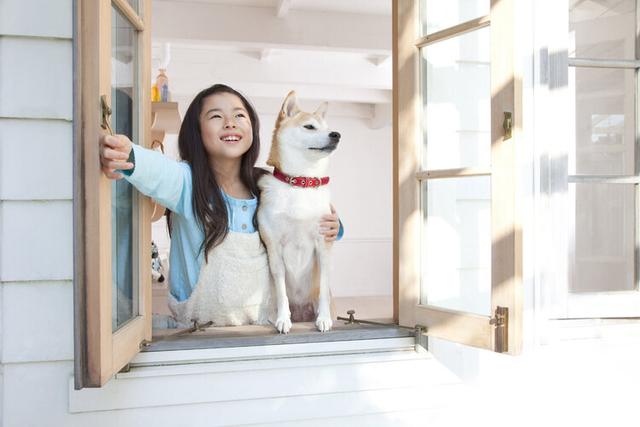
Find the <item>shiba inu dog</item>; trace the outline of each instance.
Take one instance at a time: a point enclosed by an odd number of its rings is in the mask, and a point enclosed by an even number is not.
[[[332,306],[329,285],[330,253],[331,245],[319,232],[318,226],[321,216],[330,213],[330,201],[328,169],[330,155],[336,148],[340,139],[340,133],[329,130],[324,119],[328,103],[324,103],[313,113],[303,112],[298,108],[295,92],[291,91],[286,98],[276,121],[270,154],[267,164],[274,167],[274,173],[263,176],[258,183],[261,190],[260,202],[257,213],[260,235],[267,250],[271,272],[275,286],[277,315],[275,326],[280,333],[288,333],[293,321],[314,321],[319,331],[323,332],[332,329]]]

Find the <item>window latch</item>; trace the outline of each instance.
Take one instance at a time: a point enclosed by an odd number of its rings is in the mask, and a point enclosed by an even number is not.
[[[110,124],[110,119],[112,112],[112,110],[108,104],[105,95],[101,95],[100,99],[101,107],[101,111],[102,119],[101,128],[108,131],[110,135],[114,135],[113,131]]]
[[[512,119],[512,112],[508,112],[504,111],[504,116],[503,125],[504,135],[503,139],[506,140],[512,138],[512,126],[513,128]]]

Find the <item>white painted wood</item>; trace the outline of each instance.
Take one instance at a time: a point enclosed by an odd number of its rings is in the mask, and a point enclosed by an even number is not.
[[[12,37],[0,37],[0,77],[0,94],[0,117],[45,118],[72,120],[72,41]]]
[[[276,16],[279,18],[285,18],[288,13],[291,6],[292,0],[277,0],[276,7]]]
[[[72,35],[72,0],[60,0],[56,1],[44,0],[3,0],[0,4],[0,34],[42,37],[51,37],[71,39]]]
[[[389,16],[368,14],[354,14],[338,12],[290,10],[286,18],[277,18],[273,8],[238,6],[200,2],[155,1],[153,5],[153,15],[154,41],[185,41],[201,43],[211,41],[223,41],[231,45],[236,43],[265,44],[275,47],[294,46],[315,49],[319,48],[333,50],[375,53],[388,53],[391,49],[391,21]]]
[[[227,364],[213,364],[217,372],[207,372],[207,365],[196,366],[193,373],[180,373],[173,367],[135,368],[131,370],[152,371],[157,375],[140,378],[113,379],[103,389],[74,391],[70,382],[70,412],[76,412],[199,403],[333,393],[347,393],[362,390],[376,390],[417,386],[434,387],[446,384],[458,384],[458,380],[428,355],[412,352],[400,360],[394,359],[387,353],[366,355],[324,356],[254,362],[231,362]]]
[[[415,338],[390,338],[382,339],[308,343],[302,344],[289,344],[256,346],[190,350],[140,352],[131,362],[133,366],[176,365],[194,363],[248,360],[258,360],[283,357],[300,357],[337,354],[362,353],[371,353],[388,351],[413,349],[415,345]]]
[[[73,359],[73,305],[72,282],[34,282],[4,283],[0,285],[3,293],[1,309],[3,317],[1,355],[1,363],[31,362],[53,360],[66,360]]]
[[[0,281],[67,280],[72,280],[73,259],[72,236],[72,201],[3,201],[0,205]]]
[[[368,55],[340,52],[288,50],[276,49],[260,44],[251,45],[237,50],[231,50],[225,45],[193,45],[172,41],[172,61],[167,71],[170,81],[170,89],[173,96],[191,95],[215,82],[225,82],[232,85],[253,84],[254,90],[243,90],[251,98],[272,96],[283,99],[289,89],[296,89],[302,97],[312,97],[300,90],[301,86],[307,91],[321,94],[315,99],[349,99],[339,93],[345,90],[353,91],[349,96],[354,96],[367,89],[372,93],[360,100],[355,97],[354,102],[367,102],[376,96],[377,91],[391,89],[391,65],[390,61],[377,65],[371,62]],[[289,85],[280,93],[275,95],[258,91],[258,84]],[[155,56],[160,57],[162,45],[156,41]],[[385,103],[390,103],[389,97]],[[156,74],[155,68],[152,73]]]
[[[72,172],[73,168],[72,159],[72,126],[70,122],[62,120],[24,120],[0,119],[0,199],[7,200],[44,200],[59,199],[70,200],[72,196]]]
[[[12,392],[5,395],[5,409],[2,421],[6,426],[99,427],[154,425],[159,426],[181,426],[242,425],[258,423],[292,423],[330,420],[334,423],[341,417],[345,417],[345,425],[358,418],[391,421],[399,416],[391,414],[406,411],[416,411],[433,415],[450,406],[451,402],[460,401],[466,391],[455,378],[450,382],[448,377],[428,381],[428,385],[419,383],[420,378],[404,380],[407,386],[389,376],[406,362],[390,362],[381,365],[372,360],[369,368],[378,367],[378,381],[353,382],[361,373],[348,370],[349,366],[325,366],[329,374],[320,384],[299,395],[285,394],[287,387],[277,376],[284,372],[278,368],[255,371],[256,376],[243,384],[238,383],[234,388],[246,392],[257,389],[266,394],[282,395],[260,399],[236,400],[223,399],[216,402],[173,406],[173,405],[79,413],[71,412],[69,391],[72,362],[58,362],[5,365],[6,389]],[[142,393],[136,392],[137,385],[150,379],[133,379],[121,381],[126,389],[120,389],[120,396],[110,395],[114,399],[125,400],[134,395],[145,396],[159,395],[169,397],[181,391],[171,388],[171,378],[159,377],[155,391],[145,386]],[[194,391],[211,390],[223,395],[228,384],[213,382],[208,378],[201,378],[193,382]],[[355,391],[340,392],[334,391],[333,384],[355,385]],[[313,391],[331,384],[330,392],[319,394]],[[440,366],[431,359],[411,362]],[[86,394],[100,393],[99,389],[85,389]],[[385,382],[390,383],[392,387],[374,387]],[[301,369],[294,369],[284,375],[291,376]],[[439,381],[437,388],[430,385]],[[394,425],[385,423],[368,425]],[[309,376],[303,373],[303,380]]]

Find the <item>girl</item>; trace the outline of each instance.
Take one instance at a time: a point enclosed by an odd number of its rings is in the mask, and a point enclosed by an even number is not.
[[[178,142],[181,162],[170,160],[159,153],[133,144],[125,135],[102,136],[100,154],[103,173],[111,179],[125,178],[141,192],[153,198],[172,212],[171,231],[169,306],[179,327],[189,327],[192,321],[202,323],[210,321],[217,326],[268,322],[272,314],[271,283],[266,253],[258,234],[255,212],[259,201],[258,177],[267,172],[255,166],[260,146],[258,117],[253,107],[243,95],[228,86],[216,84],[200,92],[189,106],[180,129]],[[320,224],[320,232],[329,241],[339,239],[343,229],[332,206],[332,214],[324,217]]]

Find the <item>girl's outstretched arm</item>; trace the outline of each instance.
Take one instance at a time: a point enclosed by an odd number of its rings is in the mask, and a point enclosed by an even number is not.
[[[160,153],[134,144],[124,135],[103,135],[100,140],[100,155],[103,173],[110,179],[120,179],[124,177],[142,193],[153,198],[159,203],[174,212],[183,214],[190,205],[191,199],[191,173],[189,165],[168,158]]]

